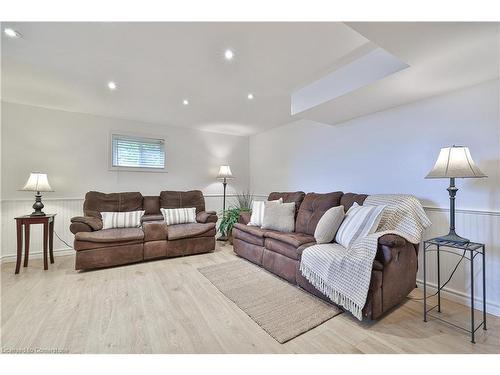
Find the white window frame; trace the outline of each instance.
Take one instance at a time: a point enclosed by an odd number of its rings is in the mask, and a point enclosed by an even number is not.
[[[149,134],[133,133],[116,130],[116,131],[109,131],[108,148],[107,152],[108,156],[108,171],[139,172],[167,173],[167,141],[165,136],[155,135]],[[164,168],[133,167],[113,166],[113,136],[121,136],[135,138],[141,138],[146,139],[159,140],[163,141],[164,145]]]

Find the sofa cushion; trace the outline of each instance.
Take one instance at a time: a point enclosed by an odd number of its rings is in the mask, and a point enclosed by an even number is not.
[[[283,203],[288,203],[292,202],[295,203],[295,212],[297,213],[302,202],[305,196],[305,193],[301,191],[296,191],[298,192],[274,192],[270,193],[268,197],[267,201],[277,200],[281,198],[283,199]]]
[[[295,231],[308,234],[313,235],[318,222],[325,212],[332,207],[340,205],[341,198],[343,194],[342,192],[333,192],[322,194],[314,193],[308,193],[300,206],[296,221]]]
[[[121,246],[137,244],[142,244],[144,236],[144,232],[139,228],[120,228],[118,229],[107,229],[90,232],[78,232],[75,236],[74,249],[77,251],[94,249],[99,248],[106,248],[116,246]]]
[[[168,240],[175,240],[185,238],[202,237],[215,236],[216,232],[215,229],[216,223],[189,223],[187,224],[182,224],[172,225],[168,226],[167,230],[168,236]]]
[[[355,202],[359,204],[359,205],[363,205],[364,201],[367,197],[369,195],[362,194],[348,193],[344,193],[340,201],[340,204],[344,206],[345,211],[347,212]]]
[[[205,203],[204,199],[203,194],[200,190],[193,190],[191,191],[162,191],[160,194],[160,204],[161,208],[184,208],[195,207],[197,213],[205,210]]]
[[[273,238],[265,238],[265,248],[269,251],[275,252],[285,256],[291,259],[300,260],[301,255],[303,250],[304,249],[316,243],[314,242],[308,242],[298,247],[289,244]]]
[[[112,193],[108,194],[94,191],[91,191],[86,193],[83,209],[85,216],[92,216],[101,218],[100,212],[116,212],[137,211],[142,210],[143,200],[143,195],[139,192],[134,192]]]
[[[266,233],[266,230],[262,229],[262,228],[239,223],[235,223],[233,227],[238,229],[251,235],[255,236],[259,238],[264,238],[264,234]]]
[[[306,243],[315,242],[314,236],[308,235],[308,234],[293,232],[295,233],[284,233],[278,232],[270,231],[265,234],[265,238],[271,238],[285,243],[297,248]]]
[[[117,229],[105,229],[97,231],[89,232],[80,232],[75,235],[75,240],[79,241],[96,242],[102,243],[115,242],[122,242],[138,240],[142,240],[144,237],[144,231],[140,228],[119,228]]]

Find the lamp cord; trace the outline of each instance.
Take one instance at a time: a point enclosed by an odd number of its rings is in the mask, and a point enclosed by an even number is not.
[[[58,235],[58,234],[54,229],[54,233],[59,240],[67,246],[72,249],[73,249],[73,246],[70,245]]]
[[[427,298],[429,298],[437,295],[441,289],[445,287],[451,280],[456,271],[457,271],[458,267],[464,258],[465,258],[466,250],[464,250],[462,255],[460,259],[458,261],[449,277],[445,283],[437,289],[439,290],[435,292],[435,293],[426,297]],[[410,300],[420,301],[425,299],[423,297],[421,298],[416,298],[408,297],[409,296],[405,297]]]

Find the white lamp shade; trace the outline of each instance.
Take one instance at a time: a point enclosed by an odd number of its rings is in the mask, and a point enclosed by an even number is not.
[[[48,181],[47,174],[39,173],[31,173],[29,179],[21,190],[26,191],[46,192],[53,191]]]
[[[440,152],[437,160],[433,168],[425,178],[474,178],[487,177],[476,165],[473,161],[468,147],[458,146],[454,146],[450,147],[442,148]]]
[[[222,165],[221,167],[220,165],[219,171],[217,177],[217,179],[226,179],[233,178],[231,171],[230,166],[226,165]]]

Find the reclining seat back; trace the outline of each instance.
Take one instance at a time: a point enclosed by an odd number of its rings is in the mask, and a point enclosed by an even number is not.
[[[162,191],[160,194],[160,207],[163,208],[173,209],[174,208],[187,208],[196,207],[196,215],[200,212],[205,211],[205,203],[204,199],[203,194],[200,190],[193,190],[191,191]]]
[[[340,201],[340,204],[344,206],[345,212],[347,212],[355,202],[356,203],[360,205],[364,205],[363,204],[368,195],[364,194],[348,193],[344,193]]]
[[[91,191],[86,193],[85,199],[83,207],[84,215],[102,219],[101,212],[120,212],[137,211],[143,209],[143,195],[139,192],[133,192],[111,193],[108,194],[94,191]]]
[[[273,200],[277,200],[281,198],[283,199],[283,203],[291,203],[291,202],[295,203],[295,216],[297,216],[298,211],[301,204],[306,194],[302,191],[298,191],[296,192],[271,192],[268,197],[267,200],[269,201]]]
[[[297,215],[295,227],[295,232],[308,234],[313,236],[316,228],[316,227],[320,219],[327,210],[333,207],[341,205],[341,200],[343,193],[339,191],[335,192],[321,194],[315,193],[308,193],[301,204]]]

